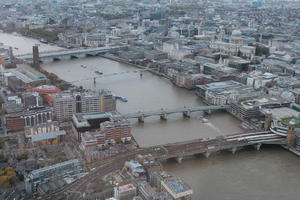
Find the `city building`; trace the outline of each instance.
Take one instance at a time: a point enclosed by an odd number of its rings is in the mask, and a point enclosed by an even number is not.
[[[149,183],[145,181],[141,181],[137,183],[138,191],[138,195],[144,200],[151,200],[154,194],[155,194],[155,190],[151,187]]]
[[[188,89],[195,89],[196,85],[208,84],[209,83],[213,82],[214,80],[210,75],[200,74],[191,74],[179,73],[175,75],[172,82],[176,85],[180,87],[182,87]]]
[[[33,108],[14,113],[8,114],[5,115],[5,119],[6,127],[8,131],[20,131],[24,130],[25,127],[33,127],[37,125],[45,123],[50,120],[51,122],[52,118],[52,108],[46,107],[35,107],[37,108]]]
[[[114,198],[116,198],[118,200],[132,200],[133,197],[136,196],[137,192],[137,190],[135,186],[133,184],[129,183],[129,184],[119,186],[115,186],[114,189]]]
[[[4,74],[4,81],[7,87],[8,86],[12,91],[16,92],[21,91],[25,91],[27,88],[34,87],[42,85],[47,84],[49,81],[45,75],[35,70],[29,66],[25,65],[17,65],[17,68],[9,69],[8,68]]]
[[[25,139],[30,142],[31,142],[32,145],[36,147],[36,146],[52,144],[57,144],[61,142],[63,138],[63,136],[67,133],[63,130],[59,130],[58,122],[48,121],[48,122],[36,125],[36,126],[29,127],[25,127]]]
[[[108,143],[114,143],[117,141],[126,141],[131,139],[131,127],[130,122],[122,117],[118,113],[104,112],[106,113],[77,114],[73,115],[72,122],[72,128],[76,138],[80,141],[85,132],[93,131],[98,131],[100,134],[105,136],[105,141]],[[85,142],[90,140],[90,139],[96,137],[94,136],[98,134],[88,134],[90,135],[84,138]]]
[[[59,121],[67,121],[72,119],[73,114],[80,113],[91,113],[108,112],[116,110],[116,101],[114,96],[110,92],[105,90],[102,90],[98,92],[76,93],[67,93],[57,94],[53,96],[53,103],[55,118]]]
[[[134,160],[130,160],[132,161],[126,161],[124,165],[124,169],[129,172],[132,176],[136,177],[140,177],[144,175],[145,175],[145,170],[142,165],[138,162]]]
[[[83,166],[78,159],[74,159],[73,160],[69,160],[64,162],[59,163],[32,171],[29,173],[25,175],[25,188],[28,193],[31,193],[36,191],[39,185],[46,183],[56,178],[60,178],[71,177],[78,174],[83,172]]]
[[[169,178],[165,178],[165,179],[161,181],[161,190],[167,193],[171,196],[173,200],[179,200],[183,199],[188,200],[192,200],[192,197],[193,191],[190,186],[189,186],[180,179],[175,177],[171,177]]]
[[[173,199],[168,193],[164,192],[158,192],[153,195],[151,200],[173,200]]]
[[[266,109],[285,107],[289,107],[291,103],[291,102],[285,100],[285,99],[278,97],[265,96],[261,96],[259,97],[242,101],[239,102],[235,102],[231,103],[229,109],[228,107],[228,112],[232,113],[233,115],[242,120],[244,120],[252,118],[258,118],[263,115],[262,114],[260,110],[268,108]]]
[[[203,85],[197,85],[196,88],[196,94],[205,100],[208,104],[217,105],[227,105],[231,103],[237,102],[241,100],[250,99],[258,96],[261,95],[261,91],[255,91],[254,89],[247,86],[241,83],[235,81],[229,80],[230,81],[214,82],[209,84]]]

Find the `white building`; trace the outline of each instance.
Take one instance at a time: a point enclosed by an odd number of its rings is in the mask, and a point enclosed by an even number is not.
[[[118,186],[114,187],[114,198],[116,198],[118,200],[123,200],[132,199],[135,195],[136,197],[137,191],[136,187],[133,184],[129,183],[131,184],[121,185],[123,186]]]

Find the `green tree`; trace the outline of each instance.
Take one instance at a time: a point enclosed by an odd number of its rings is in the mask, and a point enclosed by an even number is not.
[[[55,24],[56,22],[54,19],[50,18],[49,17],[48,24]]]
[[[68,24],[68,20],[70,20],[66,17],[67,18],[64,18],[61,22],[62,25],[67,25]]]

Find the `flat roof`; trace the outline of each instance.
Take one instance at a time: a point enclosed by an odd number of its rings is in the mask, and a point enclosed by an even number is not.
[[[272,118],[276,120],[283,119],[281,118],[294,117],[300,117],[300,112],[297,111],[291,108],[287,107],[280,107],[282,108],[266,109],[261,110],[266,113],[266,112],[270,112],[272,114]]]
[[[48,166],[35,170],[32,171],[28,174],[31,176],[36,177],[34,176],[39,176],[40,173],[45,172],[49,170],[57,168],[68,165],[78,163],[79,163],[81,162],[77,159],[70,159],[72,160],[68,160],[60,163],[57,163],[53,165]]]
[[[57,137],[57,136],[64,135],[67,133],[63,130],[58,130],[60,131],[57,131],[46,133],[37,134],[32,136],[31,139],[32,142],[36,142],[49,139],[53,139]]]
[[[184,182],[179,178],[175,177],[168,177],[170,178],[165,178],[163,181],[169,188],[173,193],[178,194],[191,190],[191,187]]]

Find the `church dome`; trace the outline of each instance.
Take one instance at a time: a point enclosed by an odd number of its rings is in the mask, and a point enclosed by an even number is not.
[[[240,30],[233,30],[232,32],[232,36],[241,36],[242,34]]]

